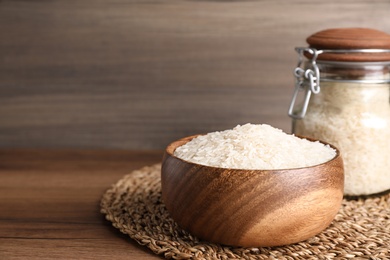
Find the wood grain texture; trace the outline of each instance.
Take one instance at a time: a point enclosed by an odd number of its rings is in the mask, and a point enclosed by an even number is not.
[[[159,162],[162,156],[162,152],[133,152],[114,150],[95,151],[89,150],[41,150],[27,149],[19,150],[1,149],[0,154],[0,259],[129,259],[161,259],[112,227],[110,222],[106,221],[100,211],[100,199],[104,192],[114,183],[124,175],[135,169]]]
[[[305,240],[317,234],[326,228],[331,222],[340,208],[343,196],[344,180],[344,175],[342,158],[338,152],[335,158],[326,163],[310,167],[286,170],[252,170],[226,169],[201,165],[184,161],[173,155],[174,150],[194,137],[188,137],[172,143],[165,152],[161,172],[162,198],[167,209],[172,217],[180,226],[201,239],[227,245],[250,247],[287,245]]]
[[[390,34],[377,30],[366,28],[334,28],[332,29],[328,29],[317,32],[307,38],[307,42],[310,47],[322,50],[339,50],[362,49],[390,49]],[[353,53],[334,53],[323,53],[318,56],[318,60],[338,61],[355,62],[367,62],[390,61],[390,53],[386,52],[382,53],[365,53],[361,52]],[[304,54],[310,58],[313,56],[306,53]]]
[[[312,1],[291,0],[269,1],[205,1],[165,0],[143,1],[134,0],[26,1],[1,0],[0,8],[0,147],[108,147],[139,149],[162,148],[172,141],[184,136],[218,130],[229,129],[238,124],[250,123],[267,123],[290,132],[290,120],[286,115],[293,88],[293,70],[297,58],[293,47],[305,45],[306,36],[322,29],[336,27],[369,27],[390,32],[389,1],[382,0]]]

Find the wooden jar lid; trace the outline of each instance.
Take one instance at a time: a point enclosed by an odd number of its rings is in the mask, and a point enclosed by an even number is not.
[[[307,38],[307,42],[311,48],[315,48],[319,50],[340,50],[363,49],[390,49],[390,34],[377,30],[365,28],[338,28],[334,29],[329,29],[317,32]],[[338,61],[363,62],[390,61],[390,52],[384,53],[323,53],[318,56],[317,60]]]

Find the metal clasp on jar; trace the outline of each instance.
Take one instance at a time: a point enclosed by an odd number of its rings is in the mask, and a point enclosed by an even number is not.
[[[295,119],[302,119],[306,114],[310,98],[312,93],[317,94],[320,92],[320,72],[316,62],[317,58],[321,51],[313,48],[303,48],[299,47],[295,49],[298,53],[299,57],[297,66],[294,71],[295,81],[295,88],[288,112],[289,116]],[[295,107],[298,96],[299,93],[305,91],[302,108],[297,114],[295,111]],[[304,58],[304,53],[307,52],[313,57],[310,60],[311,68],[303,68]],[[305,82],[309,82],[309,87],[305,88]]]

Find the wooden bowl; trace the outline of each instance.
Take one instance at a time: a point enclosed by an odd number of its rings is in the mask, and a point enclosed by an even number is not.
[[[249,247],[272,246],[286,245],[302,241],[317,234],[326,228],[334,218],[340,207],[343,196],[344,178],[343,163],[339,151],[334,147],[337,151],[336,157],[325,163],[311,167],[277,170],[250,170],[218,168],[187,162],[172,155],[175,149],[197,136],[190,136],[171,143],[166,149],[163,159],[161,172],[162,184],[162,198],[171,217],[185,230],[203,240],[226,245]]]

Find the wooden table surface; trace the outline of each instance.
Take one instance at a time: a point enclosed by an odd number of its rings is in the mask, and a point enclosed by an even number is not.
[[[100,200],[103,192],[124,175],[135,169],[160,162],[162,157],[162,151],[87,150],[63,150],[1,149],[0,154],[0,259],[150,259],[161,259],[146,248],[140,246],[135,242],[112,227],[100,212]]]

